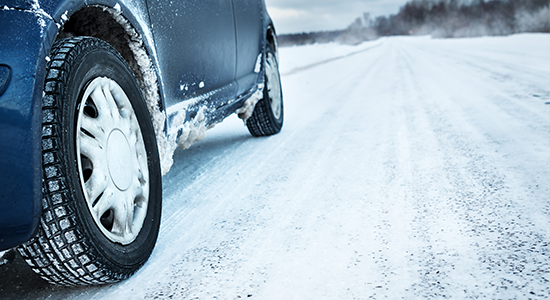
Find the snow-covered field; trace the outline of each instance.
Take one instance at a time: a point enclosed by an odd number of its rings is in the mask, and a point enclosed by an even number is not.
[[[136,275],[122,283],[109,286],[71,289],[52,287],[41,282],[20,260],[0,270],[0,298],[5,299],[432,299],[550,299],[550,34],[528,34],[506,37],[442,40],[425,37],[391,37],[353,47],[334,44],[281,48],[280,56],[285,102],[285,124],[280,134],[269,138],[252,138],[235,116],[208,132],[206,139],[185,151],[176,151],[174,167],[164,178],[164,205],[161,235],[150,261]]]

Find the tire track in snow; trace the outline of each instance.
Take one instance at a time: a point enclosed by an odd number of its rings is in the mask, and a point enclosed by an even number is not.
[[[340,88],[346,92],[333,99],[339,105],[325,112],[317,122],[312,122],[302,133],[309,148],[306,163],[307,167],[290,177],[299,179],[294,181],[297,186],[290,186],[289,190],[300,189],[300,193],[291,198],[287,217],[277,223],[265,236],[275,235],[283,246],[277,251],[289,254],[274,260],[274,270],[270,279],[273,283],[259,295],[259,299],[279,299],[284,296],[301,299],[323,297],[326,293],[345,292],[348,287],[337,281],[321,282],[318,275],[326,271],[329,266],[333,266],[336,273],[349,268],[362,256],[361,237],[365,235],[370,236],[371,232],[357,232],[350,224],[360,224],[367,204],[363,197],[365,181],[355,184],[333,185],[331,178],[345,178],[349,180],[356,180],[355,173],[362,166],[349,161],[346,152],[353,157],[364,154],[363,149],[346,149],[344,142],[354,137],[347,134],[350,130],[363,129],[364,118],[357,118],[357,111],[369,110],[371,101],[363,89],[358,88],[362,82],[373,79],[381,63],[375,65],[370,61],[360,69],[350,71],[360,73]],[[346,235],[336,236],[331,230],[324,232],[325,236],[319,244],[319,237],[314,228],[330,224],[329,228],[346,228],[351,229]],[[292,273],[295,268],[305,268],[303,277],[285,279],[285,274]],[[348,255],[332,257],[334,261],[326,261],[328,255],[334,251],[348,253]],[[346,212],[347,221],[340,220],[342,212]],[[325,82],[319,82],[317,86],[324,86]],[[308,178],[305,183],[298,178]],[[288,260],[293,263],[287,264],[281,263]],[[263,242],[268,244],[273,241],[267,240]],[[312,236],[304,235],[311,231]],[[351,196],[357,199],[345,199]],[[358,207],[362,209],[350,210]],[[354,200],[358,203],[349,203]],[[343,195],[338,193],[344,191]]]
[[[499,166],[500,155],[492,155],[491,144],[485,141],[492,134],[483,131],[486,127],[461,126],[469,131],[457,131],[457,125],[472,122],[463,118],[456,119],[462,114],[450,114],[435,105],[429,112],[438,123],[433,127],[438,128],[440,143],[445,146],[449,155],[446,159],[451,166],[455,161],[455,167],[462,172],[448,172],[449,180],[456,192],[450,203],[462,220],[467,220],[467,226],[460,232],[469,237],[471,246],[478,249],[478,262],[469,273],[478,281],[474,290],[466,291],[465,296],[484,295],[490,297],[541,297],[548,296],[548,277],[550,266],[547,260],[548,247],[547,236],[539,230],[546,225],[539,223],[539,229],[535,231],[535,224],[529,220],[530,212],[523,209],[521,201],[528,200],[521,197],[513,199],[523,191],[502,174],[506,171],[492,165]],[[474,90],[469,94],[463,94],[459,100],[468,99],[486,101],[483,95]],[[452,84],[438,79],[440,86],[455,84],[458,78],[463,79],[456,72]],[[434,78],[450,78],[437,75],[437,69],[430,68]],[[456,167],[456,157],[466,158]],[[420,64],[409,56],[409,61],[416,62],[416,68]],[[428,63],[425,59],[422,65],[425,70]],[[462,111],[453,103],[455,107],[452,111]],[[515,215],[510,215],[510,208],[514,211]],[[421,75],[411,78],[426,78]],[[546,205],[546,215],[548,212],[548,205]],[[491,275],[488,281],[486,275]],[[487,156],[480,153],[490,154]]]
[[[375,44],[367,48],[357,51],[343,55],[331,58],[310,64],[305,66],[301,66],[293,69],[287,72],[280,74],[283,76],[291,75],[296,73],[310,69],[320,65],[326,64],[334,61],[350,57],[358,54],[363,53],[372,49],[380,46],[383,45],[383,41],[380,41]]]
[[[461,73],[461,78],[477,78],[469,83],[486,89],[485,94],[490,95],[494,103],[498,103],[499,108],[507,104],[507,113],[513,115],[517,118],[523,118],[522,122],[528,121],[533,118],[540,120],[546,120],[548,108],[541,109],[545,101],[550,100],[550,88],[548,88],[548,71],[528,65],[524,65],[497,60],[489,55],[463,53],[446,49],[433,48],[429,50],[410,44],[409,52],[425,57],[430,57],[434,51],[447,59],[434,61],[443,68]],[[550,62],[546,63],[550,69]],[[476,73],[476,77],[471,76]],[[479,81],[480,77],[484,79]],[[545,124],[548,122],[539,122]]]
[[[410,154],[407,159],[412,164],[410,168],[414,179],[409,184],[409,188],[406,196],[412,203],[415,214],[412,225],[415,236],[421,243],[414,253],[411,258],[411,268],[416,269],[418,278],[411,282],[408,291],[414,293],[417,297],[428,298],[445,298],[453,294],[457,295],[467,291],[469,286],[474,285],[476,281],[463,275],[468,272],[468,266],[476,262],[472,259],[476,254],[470,247],[464,247],[463,243],[468,243],[468,239],[463,237],[459,229],[466,224],[455,213],[452,203],[448,200],[454,193],[451,182],[445,178],[445,174],[454,170],[449,169],[444,158],[445,145],[440,143],[439,131],[434,130],[432,116],[425,111],[431,107],[438,107],[445,106],[445,99],[438,98],[438,102],[432,102],[420,85],[416,81],[418,74],[419,66],[413,67],[412,62],[414,58],[410,56],[408,49],[403,49],[398,45],[399,54],[398,61],[402,64],[401,79],[403,85],[402,106],[402,118],[406,120],[408,132],[402,136],[410,137]]]

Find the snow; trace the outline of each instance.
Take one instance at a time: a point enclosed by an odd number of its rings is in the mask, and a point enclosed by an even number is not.
[[[61,22],[64,24],[67,20],[68,22],[69,17],[68,19],[68,11],[65,11],[61,16]]]
[[[5,264],[6,262],[7,264],[7,259],[4,258],[4,256],[6,256],[8,254],[9,250],[5,250],[7,251],[0,251],[0,266]]]
[[[215,94],[216,90],[207,93],[172,106],[167,109],[167,113],[170,125],[166,139],[166,143],[163,149],[164,157],[170,157],[178,147],[184,150],[188,149],[195,143],[202,140],[206,137],[206,131],[215,127],[218,124],[208,124],[205,115],[211,113],[212,107],[205,106],[201,107],[195,116],[191,120],[186,120],[186,116],[189,106],[202,102]],[[244,103],[242,107],[236,110],[236,114],[245,122],[253,113],[256,103],[263,98],[264,83],[256,85],[256,90]],[[163,167],[163,176],[167,173],[171,166],[171,164],[167,167]],[[180,90],[188,89],[187,84],[180,85]],[[202,80],[198,85],[200,88],[204,88],[205,84]],[[169,163],[173,163],[172,159]]]
[[[256,92],[246,100],[242,107],[237,110],[236,113],[237,114],[239,118],[243,120],[244,124],[246,124],[246,122],[252,115],[254,111],[256,103],[263,98],[264,88],[264,83],[260,83],[262,84],[258,84]]]
[[[279,48],[285,106],[285,124],[280,134],[266,138],[252,138],[237,118],[231,118],[213,128],[205,139],[186,151],[176,150],[172,170],[163,179],[163,218],[157,246],[147,264],[131,278],[117,285],[73,289],[55,288],[40,282],[27,267],[17,262],[0,269],[2,296],[7,299],[61,298],[66,299],[304,299],[542,299],[550,297],[550,150],[550,34],[525,34],[506,37],[442,40],[425,37],[392,37],[355,46],[325,45]]]
[[[199,111],[195,117],[190,121],[184,123],[183,113],[180,115],[182,120],[181,125],[176,127],[172,129],[170,136],[175,138],[177,135],[177,131],[182,131],[178,139],[177,143],[180,148],[184,150],[188,149],[191,145],[205,138],[207,128],[206,124],[205,115],[206,108],[204,107],[199,110]]]
[[[44,19],[48,19],[54,21],[52,17],[41,8],[39,3],[38,0],[33,0],[31,4],[31,9],[29,12],[33,13],[37,16],[39,25],[41,26],[41,30],[43,34],[44,31],[45,26],[46,28],[46,20]]]
[[[257,58],[255,65],[254,71],[255,73],[259,73],[261,71],[262,59],[262,53],[260,53]]]
[[[31,9],[27,10],[23,10],[19,8],[15,8],[5,5],[0,9],[5,10],[18,10],[34,14],[37,18],[37,21],[40,26],[41,30],[41,34],[43,34],[46,26],[46,20],[49,20],[54,22],[55,24],[55,20],[46,12],[41,8],[39,3],[38,0],[32,0],[34,1],[28,3],[31,5]],[[56,23],[59,29],[60,25],[60,24]]]

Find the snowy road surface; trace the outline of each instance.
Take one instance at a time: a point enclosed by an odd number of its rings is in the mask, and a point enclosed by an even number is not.
[[[278,136],[252,139],[240,121],[232,117],[209,132],[206,139],[186,151],[177,151],[172,171],[164,178],[164,204],[161,234],[151,260],[134,276],[123,283],[101,287],[67,289],[44,285],[20,260],[0,270],[0,298],[15,299],[441,299],[549,299],[550,295],[550,35],[531,34],[494,38],[435,40],[425,37],[399,37],[383,39],[356,46],[320,45],[280,49],[286,112],[284,129]]]

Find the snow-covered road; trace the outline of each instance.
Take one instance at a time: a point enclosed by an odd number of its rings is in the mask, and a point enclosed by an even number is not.
[[[530,299],[550,299],[550,34],[524,34],[511,37],[439,40],[422,37],[402,37],[386,38],[357,46],[319,45],[281,49],[280,57],[285,101],[285,124],[280,134],[269,138],[252,138],[235,116],[208,132],[207,138],[187,151],[176,151],[174,168],[164,178],[164,205],[161,232],[155,251],[146,266],[126,282],[109,286],[71,289],[51,287],[37,279],[21,261],[0,269],[0,298],[15,299],[377,299]]]

